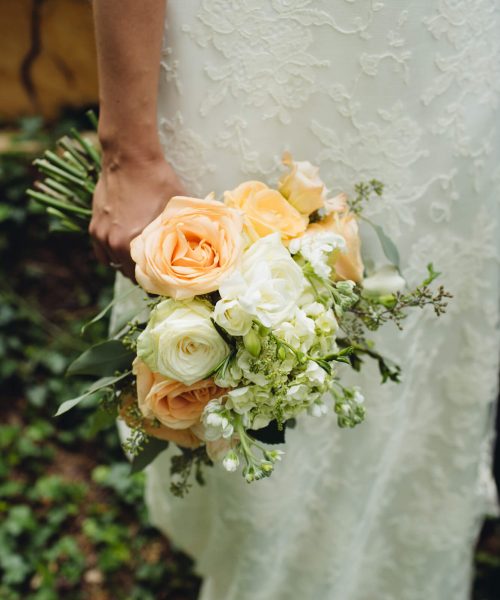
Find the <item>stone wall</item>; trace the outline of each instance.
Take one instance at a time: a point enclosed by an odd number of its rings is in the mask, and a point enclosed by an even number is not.
[[[93,33],[91,2],[87,0],[0,0],[0,120],[4,122],[26,114],[41,114],[49,118],[56,117],[62,107],[74,107],[97,102],[98,97],[96,63]]]

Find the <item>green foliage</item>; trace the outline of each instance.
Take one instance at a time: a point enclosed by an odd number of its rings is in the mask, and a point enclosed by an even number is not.
[[[82,403],[82,409],[53,418],[62,401],[79,396],[89,383],[85,375],[68,378],[64,376],[69,364],[90,345],[105,337],[108,324],[106,317],[91,324],[81,338],[81,327],[110,302],[114,274],[96,263],[86,237],[68,233],[48,234],[46,211],[35,203],[28,203],[25,192],[36,175],[31,156],[18,152],[0,155],[0,333],[0,379],[2,386],[0,413],[0,600],[94,600],[188,600],[196,596],[199,581],[192,575],[190,560],[172,552],[164,538],[149,525],[143,499],[144,475],[131,475],[118,439],[113,414]],[[72,128],[85,126],[85,120],[78,116],[46,129],[41,119],[25,119],[16,138],[48,145]]]

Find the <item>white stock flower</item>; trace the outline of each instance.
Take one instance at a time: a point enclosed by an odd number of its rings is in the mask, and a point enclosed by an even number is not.
[[[327,309],[317,316],[315,320],[315,324],[318,331],[323,335],[328,335],[333,336],[337,331],[339,327],[338,322],[332,309]]]
[[[399,273],[398,269],[393,265],[386,265],[378,270],[371,276],[364,279],[362,283],[364,294],[371,296],[381,296],[390,295],[402,290],[405,287],[406,283],[404,279]]]
[[[325,370],[321,367],[314,361],[308,361],[304,375],[303,375],[308,381],[316,386],[322,386],[325,382],[326,378],[326,374]]]
[[[305,312],[299,308],[295,308],[289,318],[278,325],[273,331],[275,335],[283,340],[295,349],[303,352],[307,352],[314,342],[315,332],[315,324],[313,320],[307,316]]]
[[[312,416],[317,418],[326,415],[328,412],[328,408],[324,403],[320,402],[314,402],[308,409],[308,413]]]
[[[347,248],[345,240],[341,235],[328,231],[315,231],[308,234],[307,231],[303,236],[291,240],[289,247],[289,251],[293,254],[300,253],[311,265],[315,273],[320,277],[325,279],[329,279],[332,271],[331,260],[332,253],[336,250],[345,253]]]
[[[220,364],[229,353],[228,347],[211,322],[212,311],[207,304],[200,300],[180,301],[168,299],[159,303],[152,312],[146,328],[139,336],[137,342],[137,354],[149,367],[152,371],[188,385],[192,384],[206,378],[215,367]]]
[[[301,269],[291,257],[288,251],[281,242],[280,235],[276,233],[260,239],[245,251],[239,269],[231,274],[221,285],[219,290],[221,297],[225,300],[237,300],[244,311],[258,319],[265,327],[273,327],[287,318],[295,307],[306,282]]]
[[[225,299],[221,298],[216,304],[214,310],[214,320],[231,335],[236,336],[244,336],[250,329],[252,325],[252,315],[243,309],[239,301],[235,299]]]
[[[252,386],[245,386],[234,389],[228,392],[227,406],[240,414],[244,414],[256,406],[254,391]]]
[[[231,421],[231,414],[219,400],[211,400],[206,406],[202,415],[202,420],[204,427],[204,438],[207,442],[211,442],[221,439],[219,438],[230,439],[234,432],[234,427]]]

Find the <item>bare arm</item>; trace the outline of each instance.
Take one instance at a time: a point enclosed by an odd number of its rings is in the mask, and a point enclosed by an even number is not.
[[[172,196],[184,193],[182,186],[169,164],[164,159],[157,132],[156,105],[160,58],[166,0],[94,0],[94,14],[99,76],[100,102],[99,136],[103,150],[103,170],[93,199],[93,213],[90,229],[97,255],[102,262],[120,265],[120,270],[129,277],[133,278],[133,266],[129,251],[130,241],[153,219],[158,215]]]

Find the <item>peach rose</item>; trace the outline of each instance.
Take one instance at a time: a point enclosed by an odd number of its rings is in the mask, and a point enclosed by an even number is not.
[[[294,161],[289,153],[283,154],[283,165],[290,167],[290,172],[284,175],[280,180],[278,189],[288,202],[302,214],[309,215],[324,206],[327,192],[325,185],[319,176],[319,168],[306,161]]]
[[[308,219],[302,215],[277,191],[271,189],[261,182],[257,181],[249,181],[243,183],[233,190],[225,192],[224,199],[227,206],[240,209],[245,215],[245,231],[251,240],[253,242],[272,233],[279,232],[283,241],[287,241],[302,234],[307,227]]]
[[[334,211],[323,220],[310,225],[307,232],[322,231],[327,230],[341,235],[345,240],[347,248],[347,253],[334,252],[333,263],[337,280],[351,280],[357,283],[362,281],[364,267],[361,256],[361,240],[360,240],[358,223],[355,215],[350,212],[339,213]]]
[[[172,429],[187,429],[199,423],[202,412],[208,402],[225,394],[226,390],[217,386],[211,379],[203,380],[188,386],[151,371],[144,362],[137,358],[133,362],[133,371],[136,376],[138,404],[140,411],[146,419],[157,419],[163,425]]]
[[[147,434],[153,437],[174,443],[180,446],[188,448],[198,448],[202,442],[199,437],[195,434],[191,428],[185,429],[173,429],[166,426],[151,419],[137,419],[129,409],[138,401],[133,397],[129,395],[123,402],[119,413],[121,418],[126,422],[128,426],[133,428],[141,426]]]
[[[204,199],[200,199],[178,196],[171,199],[162,213],[151,223],[131,243],[131,255],[136,264],[135,274],[138,284],[148,292],[171,297],[175,299],[185,299],[217,290],[222,279],[231,272],[237,263],[242,251],[243,242],[242,237],[243,219],[239,212],[216,201],[210,196]]]

